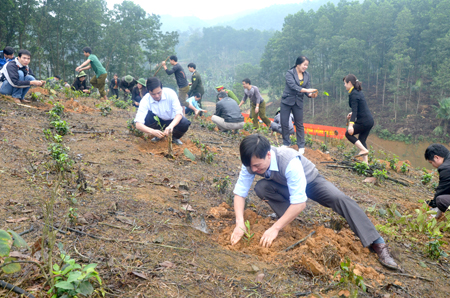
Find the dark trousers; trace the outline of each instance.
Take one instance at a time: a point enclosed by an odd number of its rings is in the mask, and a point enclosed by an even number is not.
[[[345,135],[348,140],[352,143],[354,144],[359,140],[366,149],[368,149],[367,144],[366,146],[366,141],[372,128],[374,124],[372,121],[371,124],[364,125],[356,123],[353,126],[354,131],[353,135],[350,135],[347,130],[345,134]],[[359,138],[356,138],[355,135],[359,135]]]
[[[450,195],[441,195],[436,197],[436,204],[440,211],[445,212],[446,212],[450,205]]]
[[[307,184],[306,191],[307,197],[326,207],[330,208],[335,212],[345,218],[353,232],[359,237],[364,247],[371,245],[376,240],[380,237],[374,226],[364,212],[354,200],[347,196],[321,175],[319,174],[312,182]],[[277,183],[271,180],[263,179],[256,184],[255,189],[256,194],[263,200],[267,202],[274,212],[280,217],[283,215],[290,205],[289,196],[289,191],[288,187]]]
[[[111,89],[113,96],[115,96],[118,100],[119,96],[119,89]]]
[[[153,129],[164,130],[173,120],[174,119],[169,120],[165,120],[161,119],[160,120],[161,127],[155,119],[155,114],[151,111],[149,111],[145,119],[145,126],[149,127]],[[172,136],[174,137],[172,138],[180,139],[188,130],[191,123],[190,121],[183,116],[179,123],[174,127]]]
[[[138,94],[134,99],[132,105],[133,103],[133,106],[138,107],[140,106],[135,103],[137,102],[138,104],[141,100],[141,98]]]
[[[296,136],[298,148],[304,148],[305,146],[304,128],[303,121],[303,103],[301,100],[300,106],[296,104],[292,106],[287,105],[280,102],[280,120],[282,131],[283,141],[283,145],[289,146],[291,144],[290,137],[289,123],[290,119],[290,113],[292,112],[294,119],[294,124],[296,128]]]

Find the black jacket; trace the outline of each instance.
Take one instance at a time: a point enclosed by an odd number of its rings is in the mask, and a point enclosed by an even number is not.
[[[311,88],[311,76],[306,70],[303,74],[303,80],[300,82],[297,72],[295,68],[292,69],[288,70],[285,76],[286,82],[285,88],[282,96],[281,103],[289,106],[293,106],[296,104],[300,106],[303,102],[303,98],[305,95],[309,97],[306,93],[300,92],[303,88],[307,89]]]
[[[244,121],[244,117],[242,116],[241,111],[238,105],[235,100],[229,97],[225,97],[216,104],[216,108],[215,115],[224,119],[225,122],[233,123],[242,122]]]
[[[188,81],[187,81],[185,73],[182,67],[178,62],[177,64],[173,66],[171,70],[167,69],[166,68],[166,73],[169,75],[175,73],[175,77],[177,82],[178,88],[183,88],[187,86],[188,86]]]
[[[82,91],[90,88],[87,88],[86,80],[82,81],[79,80],[79,78],[75,78],[75,79],[72,85],[72,89],[78,91]]]
[[[23,73],[25,78],[28,75],[34,76],[31,70],[28,66],[24,66],[19,63],[17,58],[15,58],[15,59],[8,62],[4,66],[1,70],[0,76],[0,80],[3,81],[6,79],[9,83],[12,86],[16,88],[25,88],[30,86],[30,81],[25,81],[27,80],[20,81],[19,78],[19,71],[20,69]]]
[[[111,88],[109,89],[114,89],[115,83],[115,82],[114,78],[113,78],[110,83],[109,87]],[[117,82],[118,89],[120,89],[120,85],[121,81],[118,77]]]
[[[450,154],[445,157],[445,158],[443,163],[438,167],[439,179],[439,183],[436,189],[436,191],[434,197],[432,201],[428,202],[429,205],[434,208],[437,207],[436,204],[436,197],[440,195],[446,194],[450,194]]]
[[[132,89],[131,96],[131,100],[134,102],[140,102],[143,97],[148,93],[148,89],[147,91],[146,87],[142,86],[141,93],[137,86],[136,86]]]
[[[123,89],[124,92],[126,88],[127,89],[131,91],[130,92],[132,91],[133,87],[137,84],[136,80],[132,79],[134,80],[130,83],[128,83],[125,81],[125,77],[123,77],[120,82],[120,85],[119,85],[121,89]]]
[[[349,105],[352,110],[352,115],[350,121],[356,123],[354,124],[359,124],[367,126],[373,125],[374,121],[366,101],[365,100],[363,92],[353,89],[349,95]]]

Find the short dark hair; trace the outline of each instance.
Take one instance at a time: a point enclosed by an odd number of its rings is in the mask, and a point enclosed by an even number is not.
[[[203,96],[201,94],[197,92],[197,93],[192,94],[194,95],[194,97],[200,98]]]
[[[243,82],[245,82],[247,84],[251,84],[251,83],[250,79],[247,78],[243,79],[242,83]]]
[[[177,62],[178,60],[177,56],[173,55],[169,57],[169,59],[174,61]]]
[[[188,68],[191,67],[195,69],[196,69],[196,65],[193,63],[189,63],[188,66]]]
[[[261,159],[265,158],[270,150],[271,145],[267,138],[259,134],[254,134],[248,136],[241,141],[240,146],[240,152],[241,160],[244,166],[249,167],[251,163],[251,158],[254,156]]]
[[[154,77],[149,77],[151,78],[148,78],[146,83],[146,87],[149,92],[151,92],[155,89],[159,87],[162,88],[162,83],[158,78]]]
[[[3,49],[3,53],[7,55],[11,55],[14,54],[15,51],[14,48],[10,47],[11,46],[7,46]]]
[[[19,50],[18,55],[18,57],[21,57],[22,55],[26,55],[31,57],[31,55],[30,51],[24,49],[20,49],[22,50]]]
[[[83,53],[84,52],[91,54],[92,54],[92,49],[89,47],[84,47],[83,49]]]
[[[227,97],[227,93],[223,91],[218,93],[218,98],[221,99]]]
[[[426,150],[424,156],[426,160],[434,160],[434,156],[436,155],[445,159],[450,152],[444,145],[440,144],[431,144]]]
[[[118,78],[118,74],[116,73],[112,76],[117,76]]]
[[[61,80],[61,77],[57,75],[55,75],[54,78],[58,78],[56,79]]]

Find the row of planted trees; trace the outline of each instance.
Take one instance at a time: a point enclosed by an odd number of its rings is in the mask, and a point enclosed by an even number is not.
[[[395,122],[403,115],[419,113],[421,104],[430,104],[437,105],[438,100],[450,95],[450,18],[450,0],[370,0],[349,2],[344,0],[336,5],[330,3],[315,11],[300,11],[286,18],[282,31],[277,33],[269,40],[261,60],[261,77],[269,82],[271,97],[280,98],[285,82],[284,77],[286,70],[293,66],[296,58],[299,54],[307,55],[311,61],[309,69],[313,76],[313,85],[317,88],[327,91],[331,96],[322,102],[327,105],[328,101],[340,102],[345,100],[345,90],[342,86],[342,78],[349,73],[354,73],[363,83],[366,93],[375,97],[377,102],[391,114]],[[323,106],[327,112],[329,107]]]
[[[55,75],[59,75],[65,79],[72,79],[75,74],[75,69],[84,59],[82,48],[89,45],[102,62],[110,75],[117,72],[120,76],[128,74],[146,77],[150,76],[151,68],[174,52],[174,47],[178,41],[178,36],[177,32],[163,33],[160,29],[161,25],[159,16],[146,13],[142,8],[131,1],[124,1],[120,4],[116,4],[113,9],[108,9],[104,0],[9,0],[2,2],[2,7],[0,11],[0,47],[11,46],[17,49],[26,48],[32,52],[32,68],[38,77],[49,77]]]

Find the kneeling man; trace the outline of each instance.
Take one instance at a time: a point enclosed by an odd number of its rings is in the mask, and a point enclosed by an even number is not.
[[[153,77],[148,79],[146,85],[149,93],[148,93],[141,99],[135,119],[137,129],[154,137],[151,141],[156,142],[173,132],[172,138],[172,142],[178,145],[182,145],[180,138],[188,131],[191,122],[182,115],[182,109],[176,93],[171,88],[163,88],[161,81],[157,78]]]
[[[223,92],[219,92],[218,97],[219,102],[217,102],[215,114],[213,115],[211,119],[217,126],[221,131],[235,130],[242,129],[244,125],[244,118],[238,105],[235,100],[227,96],[227,93]]]
[[[18,57],[6,63],[0,72],[0,79],[3,83],[0,88],[0,93],[6,95],[11,95],[15,99],[16,103],[25,102],[30,102],[30,101],[23,99],[32,85],[37,86],[43,86],[45,83],[45,81],[35,79],[33,74],[31,70],[28,65],[31,59],[31,53],[27,50],[20,50],[18,53]]]
[[[321,175],[313,163],[293,149],[272,147],[266,138],[258,134],[247,136],[240,144],[240,154],[243,165],[234,190],[234,206],[236,218],[236,226],[231,237],[232,245],[236,244],[242,237],[246,228],[244,224],[244,209],[246,197],[256,174],[265,178],[258,181],[255,187],[256,194],[263,200],[267,202],[279,218],[262,236],[260,243],[263,247],[269,247],[282,229],[295,219],[305,209],[307,197],[326,207],[331,208],[337,213],[345,218],[353,231],[360,239],[364,247],[368,247],[377,253],[381,264],[392,269],[398,269],[398,266],[392,257],[383,239],[376,230],[374,226],[357,203],[343,193]]]

